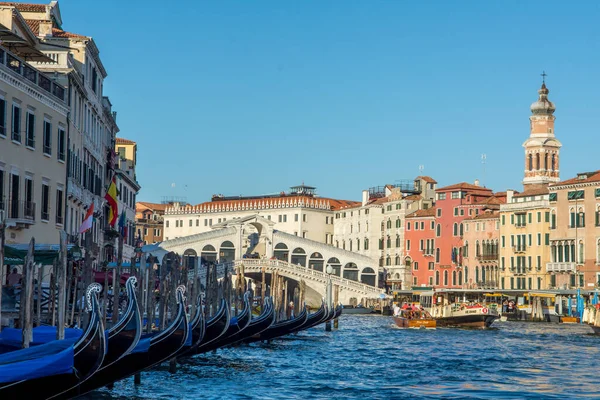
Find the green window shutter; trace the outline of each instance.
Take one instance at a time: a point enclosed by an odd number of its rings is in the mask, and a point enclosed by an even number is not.
[[[532,223],[532,213],[528,213],[528,223]]]
[[[505,223],[505,215],[502,215],[502,224],[504,227]]]
[[[550,235],[551,234],[547,233],[545,235],[545,245],[550,245]]]
[[[538,255],[537,258],[537,262],[536,266],[538,270],[539,269],[541,268],[541,256]]]
[[[557,193],[550,193],[549,196],[549,201],[557,201]]]
[[[595,214],[595,224],[596,226],[600,226],[600,211],[597,211]]]
[[[511,224],[514,224],[514,214],[511,214]]]
[[[596,188],[595,191],[595,197],[600,197],[600,188]]]
[[[575,212],[571,212],[573,213],[570,213],[570,227],[575,227],[576,221],[576,217],[575,219],[576,215]]]
[[[532,246],[532,235],[530,234],[528,234],[528,246]]]
[[[549,212],[545,212],[545,222],[549,222],[549,221],[550,217],[549,219],[550,214]]]
[[[541,221],[541,212],[538,212],[537,215],[537,222],[540,223]]]

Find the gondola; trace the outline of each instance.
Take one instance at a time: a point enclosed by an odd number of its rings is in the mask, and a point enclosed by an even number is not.
[[[162,331],[142,338],[132,352],[114,362],[110,367],[98,372],[80,386],[79,390],[80,394],[84,394],[90,391],[104,386],[133,375],[138,372],[151,367],[164,361],[170,358],[182,348],[186,342],[189,332],[189,327],[187,315],[185,311],[185,307],[183,294],[185,291],[185,286],[178,286],[176,292],[178,308],[176,316],[170,325]]]
[[[342,315],[343,311],[343,306],[340,304],[338,304],[338,305],[335,310],[336,310],[335,312],[334,319],[338,318]]]
[[[230,323],[230,315],[229,304],[225,299],[221,299],[221,303],[219,308],[214,316],[206,322],[206,326],[204,336],[199,347],[209,344],[222,337],[226,333]],[[183,355],[187,356],[192,355],[197,353],[198,349],[197,347],[194,351],[187,352]]]
[[[208,344],[202,344],[198,349],[197,353],[204,353],[231,344],[231,338],[238,334],[242,333],[248,326],[251,320],[251,306],[248,293],[244,293],[244,308],[238,316],[232,317],[227,331],[218,339]]]
[[[190,353],[196,350],[201,344],[205,334],[206,325],[205,323],[204,312],[202,304],[202,295],[197,296],[196,308],[196,312],[189,324],[189,330],[188,339],[184,347],[179,350],[175,356],[176,358],[182,356],[187,353]]]
[[[104,369],[112,366],[116,361],[130,353],[136,346],[141,338],[142,328],[141,316],[139,310],[135,288],[137,281],[137,277],[129,277],[126,283],[127,296],[129,300],[125,311],[122,316],[116,324],[106,332],[108,348],[101,366],[95,374],[101,373]],[[81,385],[78,386],[63,394],[61,398],[72,398],[80,395]]]
[[[246,338],[260,334],[269,328],[275,321],[275,311],[273,307],[272,300],[270,297],[266,297],[264,304],[264,308],[259,316],[251,320],[247,328],[233,335],[229,340],[230,344],[234,344],[243,340]]]
[[[100,370],[109,366],[117,360],[132,351],[140,340],[142,332],[142,323],[135,289],[137,282],[137,278],[132,276],[127,279],[126,284],[127,295],[129,300],[127,307],[122,316],[116,324],[107,331],[108,343],[108,350],[106,354]]]
[[[294,332],[305,323],[308,317],[307,307],[305,305],[302,311],[297,317],[276,323],[272,325],[266,330],[258,335],[244,340],[247,344],[248,343],[259,341],[266,341],[289,334]]]
[[[13,399],[25,397],[29,400],[34,399],[55,399],[83,382],[95,373],[101,365],[105,355],[106,347],[105,332],[97,296],[101,289],[99,284],[94,283],[86,290],[87,305],[90,310],[88,326],[81,337],[76,340],[59,340],[17,351],[6,354],[0,361],[0,365],[5,367],[1,374],[4,382],[0,384],[0,399]],[[55,352],[55,348],[63,346],[63,351]],[[59,361],[48,363],[49,357]],[[15,379],[9,382],[11,373]]]
[[[302,326],[297,329],[297,332],[305,330],[311,328],[320,324],[328,315],[327,308],[324,302],[322,302],[321,306],[318,310],[313,313],[308,315],[306,322]]]

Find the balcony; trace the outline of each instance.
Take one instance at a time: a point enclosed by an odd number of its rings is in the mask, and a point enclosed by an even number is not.
[[[515,226],[517,228],[524,228],[528,225],[525,223],[516,223]]]
[[[432,249],[421,249],[421,251],[423,254],[423,256],[434,256],[434,250]]]
[[[492,254],[488,255],[477,255],[476,258],[480,261],[498,261],[498,254]]]
[[[513,246],[513,251],[516,253],[522,253],[526,252],[527,248],[527,246],[525,245],[521,245],[519,246]]]
[[[12,200],[7,202],[3,201],[0,201],[0,210],[6,211],[6,215],[7,223],[18,228],[22,228],[32,224],[35,222],[35,211],[36,205],[34,202],[19,200]]]
[[[576,271],[576,263],[572,262],[551,262],[546,264],[546,272],[560,273],[558,272],[575,273]]]
[[[39,71],[7,51],[3,49],[0,49],[0,63],[3,69],[7,69],[12,72],[21,76],[42,91],[52,95],[58,99],[64,102],[66,90],[62,86],[57,84],[45,75]]]

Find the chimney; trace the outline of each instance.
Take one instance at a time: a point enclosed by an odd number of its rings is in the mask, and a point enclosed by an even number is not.
[[[369,199],[369,194],[368,190],[363,190],[362,193],[362,206],[365,206],[367,203]]]
[[[480,186],[480,181],[477,179],[475,179],[474,184],[476,186]]]
[[[38,36],[41,37],[52,37],[52,21],[42,20],[40,21],[39,22],[39,29]]]
[[[507,190],[506,193],[506,203],[511,203],[514,195],[514,190]]]

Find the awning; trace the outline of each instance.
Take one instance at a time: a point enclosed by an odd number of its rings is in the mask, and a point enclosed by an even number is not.
[[[490,297],[508,297],[508,295],[507,294],[497,293],[487,293],[483,296]]]
[[[127,261],[129,262],[122,262],[121,267],[122,268],[130,268],[132,267],[131,262]],[[110,262],[107,264],[107,268],[115,268],[117,267],[117,263],[115,262]],[[134,266],[135,268],[139,268],[140,267],[140,263],[138,261]]]
[[[532,297],[552,298],[555,298],[556,294],[548,293],[530,293],[529,295]],[[526,295],[525,295],[526,297],[528,296]]]
[[[36,244],[34,248],[34,261],[36,264],[40,263],[43,265],[52,265],[54,261],[58,256],[60,247],[58,244]],[[28,244],[15,244],[5,245],[5,265],[23,265],[30,245]],[[67,251],[70,252],[74,245],[69,243],[67,246]]]

